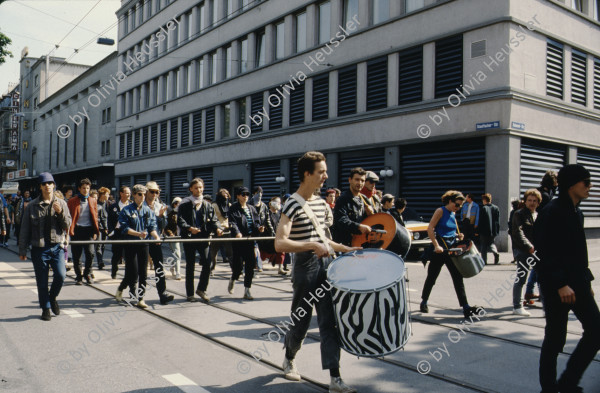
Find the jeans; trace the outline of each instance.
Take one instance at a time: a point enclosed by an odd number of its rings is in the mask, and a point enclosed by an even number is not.
[[[576,302],[572,305],[562,303],[557,289],[549,288],[543,280],[540,284],[541,292],[544,298],[544,303],[546,323],[544,340],[541,349],[539,371],[539,379],[543,391],[556,391],[557,361],[558,354],[562,351],[566,341],[567,328],[569,311],[572,310],[577,318],[581,322],[583,329],[583,335],[569,359],[565,370],[560,378],[559,384],[567,388],[573,388],[577,385],[586,369],[600,348],[600,312],[597,304],[591,292],[591,284],[584,288],[572,288],[575,292]]]
[[[45,309],[50,309],[50,300],[54,300],[59,294],[63,285],[66,275],[64,249],[61,244],[55,244],[48,247],[32,247],[31,256],[35,273],[40,308]],[[53,271],[53,280],[49,291],[48,287],[49,269],[51,267]]]
[[[433,253],[430,263],[429,263],[427,276],[424,285],[422,295],[422,301],[427,302],[433,287],[440,273],[443,266],[446,265],[450,273],[459,302],[460,306],[462,307],[468,304],[463,278],[448,255],[440,253]],[[450,249],[453,245],[449,245]]]
[[[330,258],[318,258],[311,252],[296,253],[296,260],[293,267],[294,271],[293,295],[290,320],[292,324],[285,324],[289,329],[285,337],[286,358],[293,359],[301,347],[302,343],[306,336],[312,317],[313,305],[316,310],[319,332],[321,340],[320,348],[322,369],[339,369],[340,351],[340,343],[336,326],[335,313],[329,289],[330,285],[327,280],[326,270],[331,260]],[[324,296],[309,303],[305,299],[311,299],[317,289],[324,287]],[[299,309],[303,309],[305,313],[300,317]]]
[[[479,241],[481,255],[485,263],[487,264],[487,254],[488,252],[492,252],[495,256],[500,254],[499,253],[495,244],[494,245],[494,240],[495,236],[480,235],[480,243]]]
[[[242,270],[242,264],[244,267],[244,287],[250,288],[251,286],[254,273],[255,257],[255,250],[252,242],[237,242],[233,247],[233,251],[232,274],[231,279],[235,281],[239,278]]]
[[[529,272],[531,269],[530,265],[527,262],[528,259],[532,258],[532,254],[518,250],[516,251],[517,271],[517,276],[513,288],[513,308],[518,309],[523,307],[522,289],[526,282]]]
[[[148,245],[149,251],[149,256],[152,258],[155,275],[158,279],[156,286],[160,300],[164,299],[168,295],[165,293],[166,289],[166,281],[163,260],[162,245],[152,244],[152,243]]]
[[[111,275],[116,275],[118,270],[118,265],[121,260],[122,260],[125,248],[123,244],[113,244],[112,247],[111,269]],[[114,240],[120,240],[119,238],[115,238]]]
[[[263,270],[262,261],[261,256],[260,258],[260,253],[258,245],[255,241],[254,243],[254,252],[255,258],[254,258],[256,262],[256,266],[258,270]]]
[[[175,264],[174,265],[176,272],[177,275],[180,275],[181,250],[181,243],[177,242],[175,243],[168,243],[170,248],[173,253],[173,256]]]
[[[538,283],[538,277],[537,272],[535,269],[530,272],[529,278],[526,285],[526,289],[525,293],[528,294],[534,294],[534,288],[536,283]],[[539,283],[538,286],[539,288]]]
[[[87,277],[92,271],[92,264],[94,256],[94,244],[78,245],[71,245],[73,263],[77,281],[81,281],[82,277],[80,262],[82,252],[85,252],[85,264],[83,276]],[[76,226],[74,232],[74,236],[71,237],[71,240],[78,241],[90,241],[93,239],[94,231],[94,227],[86,227]]]
[[[195,255],[197,250],[200,256],[200,264],[202,267],[200,278],[197,289],[201,291],[206,291],[208,286],[210,275],[210,261],[208,255],[209,250],[208,243],[204,242],[193,243],[184,243],[184,250],[186,261],[186,296],[190,297],[194,296],[194,283],[195,261]]]
[[[125,276],[119,285],[118,290],[122,291],[128,287],[130,288],[130,293],[138,300],[142,300],[145,293],[147,274],[147,266],[148,262],[149,248],[147,244],[143,245],[128,245],[125,249]],[[139,281],[140,291],[136,293],[136,283]]]
[[[233,259],[233,255],[232,244],[229,242],[214,242],[210,244],[210,248],[211,270],[213,270],[216,266],[216,261],[217,255],[220,251],[223,260],[228,259],[231,265]]]

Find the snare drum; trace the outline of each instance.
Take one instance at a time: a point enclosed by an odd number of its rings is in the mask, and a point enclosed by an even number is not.
[[[356,356],[378,357],[390,354],[402,348],[407,342],[410,335],[410,329],[405,282],[405,267],[402,259],[390,251],[374,249],[366,249],[346,254],[334,260],[329,267],[327,274],[330,284],[338,331],[343,349]]]

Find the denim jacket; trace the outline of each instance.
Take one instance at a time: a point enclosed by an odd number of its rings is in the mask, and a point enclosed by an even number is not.
[[[146,231],[147,235],[146,239],[150,239],[150,233],[157,230],[156,219],[154,214],[147,204],[143,203],[140,209],[138,211],[136,203],[131,203],[123,208],[119,214],[118,220],[120,224],[120,229],[124,239],[131,240],[139,240],[139,237],[133,236],[127,233],[130,228],[135,231],[142,232]]]
[[[43,232],[47,218],[40,196],[31,201],[25,209],[21,220],[21,224],[19,240],[19,255],[25,256],[30,243],[32,247],[46,247],[51,245],[45,245]],[[60,214],[55,212],[50,205],[51,213],[51,229],[50,238],[52,244],[65,242],[68,229],[71,223],[71,218],[67,204],[63,199],[53,199],[50,204],[51,205],[56,201],[60,204],[62,210]]]

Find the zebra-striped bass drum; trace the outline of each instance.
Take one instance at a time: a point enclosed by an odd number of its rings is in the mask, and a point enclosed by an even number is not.
[[[397,255],[389,251],[376,249],[366,249],[345,254],[335,259],[329,267],[327,274],[330,284],[338,331],[343,349],[353,355],[368,357],[378,357],[390,354],[399,350],[407,343],[410,335],[410,329],[405,282],[405,268],[403,260]]]

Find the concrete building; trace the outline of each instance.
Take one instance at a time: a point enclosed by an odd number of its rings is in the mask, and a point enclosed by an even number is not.
[[[90,66],[65,62],[64,58],[45,56],[39,58],[27,57],[25,50],[20,63],[20,81],[19,86],[21,97],[21,106],[20,111],[23,115],[19,129],[20,144],[19,169],[28,169],[29,175],[18,180],[30,184],[33,177],[31,166],[33,158],[32,154],[34,146],[33,135],[34,122],[40,115],[39,107],[42,102],[87,70]]]
[[[480,195],[489,191],[500,208],[503,234],[498,240],[503,249],[507,248],[506,224],[512,198],[538,184],[544,171],[572,162],[582,162],[593,170],[595,183],[600,184],[600,43],[599,1],[551,0],[440,1],[428,0],[303,0],[291,1],[208,0],[201,1],[123,0],[119,12],[119,79],[117,103],[116,173],[118,185],[156,180],[168,198],[188,194],[184,185],[192,176],[202,176],[211,195],[221,187],[262,185],[266,197],[293,191],[298,183],[294,161],[308,149],[326,152],[329,171],[328,187],[346,188],[349,169],[359,165],[382,174],[380,189],[407,198],[409,205],[428,218],[440,204],[440,195],[449,188]],[[583,204],[589,228],[600,227],[600,195],[596,193]]]
[[[15,131],[15,126],[18,126],[18,121],[14,119],[15,112],[18,112],[18,107],[14,107],[19,101],[19,96],[17,86],[13,86],[7,93],[0,98],[0,182],[6,181],[8,173],[16,170],[17,166],[18,152],[18,140],[14,141]]]
[[[103,186],[114,187],[114,139],[116,123],[114,113],[116,102],[116,83],[114,79],[117,67],[117,53],[114,52],[90,68],[39,104],[32,125],[31,141],[32,145],[31,166],[33,179],[41,172],[49,171],[53,174],[59,190],[64,186],[74,187],[81,178],[88,177],[92,182],[92,188]]]

